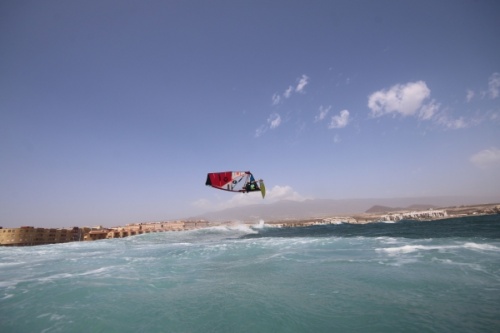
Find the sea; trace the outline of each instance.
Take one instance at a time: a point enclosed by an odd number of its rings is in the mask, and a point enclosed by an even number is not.
[[[126,238],[28,247],[0,247],[0,332],[204,332],[500,332],[500,215],[462,217],[431,221],[402,221],[395,223],[344,224],[289,228],[278,228],[259,220],[252,226],[240,225],[175,232],[151,233]]]

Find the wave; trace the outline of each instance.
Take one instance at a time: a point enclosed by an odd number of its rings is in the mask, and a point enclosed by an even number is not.
[[[477,216],[462,218],[455,218],[431,221],[416,221],[404,220],[393,223],[385,223],[381,222],[362,224],[353,224],[349,223],[318,225],[302,227],[280,228],[268,228],[256,229],[258,233],[249,235],[244,237],[254,238],[259,237],[333,237],[389,237],[417,239],[442,238],[469,238],[494,239],[500,239],[500,215],[493,216]]]
[[[466,243],[464,245],[465,248],[473,250],[486,251],[500,251],[500,247],[498,247],[490,244]]]
[[[500,251],[500,247],[495,246],[490,244],[468,242],[460,245],[405,245],[397,247],[381,248],[374,249],[378,252],[383,252],[394,255],[399,254],[404,254],[416,252],[421,251],[447,251],[451,250],[464,249],[476,251]]]

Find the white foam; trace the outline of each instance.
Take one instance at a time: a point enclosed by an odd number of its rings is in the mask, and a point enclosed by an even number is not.
[[[391,254],[410,253],[415,252],[421,250],[427,250],[436,249],[436,247],[432,248],[428,246],[418,245],[405,245],[403,246],[398,247],[382,248],[377,248],[376,251],[381,252],[385,252]]]
[[[7,281],[0,281],[0,288],[12,288],[16,287],[18,283],[23,282],[23,280],[11,280]]]
[[[419,251],[444,251],[460,249],[464,249],[484,251],[500,251],[500,248],[493,245],[487,244],[483,244],[473,243],[469,243],[471,242],[460,245],[418,245],[406,245],[398,247],[380,248],[375,249],[378,252],[385,252],[392,255],[400,254],[404,254],[411,253]]]
[[[4,300],[10,298],[14,296],[13,294],[6,294],[4,297],[0,298],[0,300]]]
[[[96,275],[100,275],[100,274],[110,270],[111,269],[115,267],[116,266],[109,266],[107,267],[103,267],[98,269],[92,270],[78,274],[78,276]]]
[[[383,237],[376,237],[375,239],[382,241],[387,244],[394,244],[402,242],[398,239],[393,237],[381,236]]]
[[[26,263],[24,262],[6,262],[4,263],[0,263],[0,268],[4,267],[15,266],[21,265]]]
[[[261,219],[261,220],[258,221],[260,222],[252,227],[258,229],[263,229],[265,226],[265,221]]]
[[[46,277],[41,278],[37,279],[42,282],[45,282],[60,279],[70,278],[74,276],[73,274],[65,273],[60,273],[62,274],[57,274]]]
[[[486,244],[470,243],[465,243],[464,246],[465,248],[473,250],[490,251],[500,251],[500,248],[490,244]]]
[[[233,224],[231,225],[219,226],[207,228],[207,230],[214,230],[219,231],[225,233],[232,232],[230,233],[238,232],[236,233],[250,234],[254,234],[258,233],[257,231],[253,229],[253,226],[249,226],[245,224]]]

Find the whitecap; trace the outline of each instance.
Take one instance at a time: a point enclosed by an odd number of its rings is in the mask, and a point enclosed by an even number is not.
[[[465,249],[479,251],[500,251],[499,247],[489,244],[481,244],[468,242],[463,244],[457,245],[422,245],[418,244],[414,245],[405,245],[398,247],[379,248],[375,249],[378,252],[383,252],[387,253],[391,255],[412,253],[419,251],[444,251],[461,249]]]
[[[496,246],[489,244],[481,244],[469,242],[464,244],[464,247],[468,249],[474,250],[493,251],[500,251],[500,248]]]
[[[10,298],[14,296],[13,294],[6,294],[1,298],[0,299],[0,300],[4,300]]]
[[[115,267],[116,266],[107,266],[109,267],[104,267],[92,270],[78,274],[76,275],[80,276],[97,275],[95,276],[103,275],[101,274],[105,272]]]
[[[53,275],[47,277],[39,278],[38,281],[45,282],[60,279],[70,278],[74,276],[73,274],[65,273],[62,273]]]
[[[376,251],[379,252],[385,252],[392,255],[399,254],[404,254],[411,253],[419,251],[440,250],[445,250],[455,248],[457,248],[457,246],[437,246],[415,245],[405,245],[403,246],[397,247],[381,248],[377,248]]]
[[[0,263],[0,268],[5,267],[16,266],[26,264],[26,262],[3,262],[5,263]]]
[[[265,221],[261,219],[258,223],[252,226],[252,228],[257,229],[263,229],[265,226],[266,228]]]

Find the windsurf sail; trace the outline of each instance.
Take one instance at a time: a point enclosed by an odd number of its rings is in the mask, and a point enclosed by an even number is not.
[[[250,171],[227,171],[225,172],[216,172],[207,174],[206,185],[222,190],[234,192],[249,192],[260,191],[264,199],[265,195],[265,186],[263,180],[256,181],[254,177]]]

